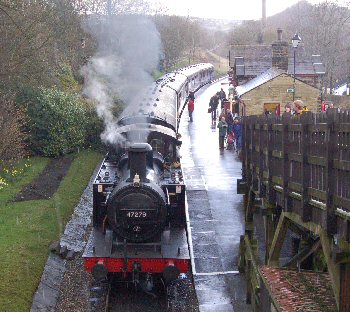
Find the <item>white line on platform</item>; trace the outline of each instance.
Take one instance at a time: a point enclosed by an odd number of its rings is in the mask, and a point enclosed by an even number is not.
[[[198,234],[204,234],[211,233],[215,233],[215,231],[204,231],[200,232],[196,232],[195,235]]]
[[[193,275],[198,276],[211,276],[220,275],[235,274],[239,274],[239,271],[223,271],[221,272],[206,272],[208,273],[203,272],[199,272],[193,273]]]
[[[195,266],[194,257],[193,247],[192,240],[192,236],[190,222],[188,208],[187,196],[187,192],[185,192],[185,210],[186,218],[187,222],[186,223],[188,238],[189,249],[190,255],[191,265],[193,274],[196,274],[196,270]]]

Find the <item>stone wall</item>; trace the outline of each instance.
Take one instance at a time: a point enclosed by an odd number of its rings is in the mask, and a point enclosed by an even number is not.
[[[293,101],[293,93],[287,93],[287,89],[293,88],[293,78],[286,74],[282,74],[268,82],[244,94],[241,98],[246,103],[246,115],[258,115],[263,113],[264,103],[281,103],[281,114],[284,110],[284,105]],[[296,94],[295,99],[301,99],[310,110],[316,112],[319,105],[318,100],[320,94],[319,90],[301,81],[296,80]]]

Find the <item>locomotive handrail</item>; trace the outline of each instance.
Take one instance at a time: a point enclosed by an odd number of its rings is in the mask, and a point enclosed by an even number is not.
[[[178,133],[179,129],[180,122],[182,115],[182,114],[184,110],[184,109],[188,103],[189,99],[190,98],[187,98],[183,105],[183,106],[177,119],[177,129],[176,133]]]
[[[179,129],[180,122],[184,109],[188,103],[189,99],[189,97],[187,97],[185,102],[184,103],[179,115],[178,114],[177,122],[177,126],[176,133],[178,133]],[[206,85],[212,82],[213,81],[209,81],[209,82],[203,84],[196,88],[193,92],[195,94],[200,89]]]

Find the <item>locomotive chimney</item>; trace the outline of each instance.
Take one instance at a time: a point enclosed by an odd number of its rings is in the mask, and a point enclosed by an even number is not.
[[[142,182],[146,182],[147,181],[146,177],[147,173],[147,155],[152,151],[152,147],[147,143],[135,143],[131,144],[128,150],[129,165],[130,173],[130,178],[128,178],[132,181],[135,177],[136,173],[137,174]]]

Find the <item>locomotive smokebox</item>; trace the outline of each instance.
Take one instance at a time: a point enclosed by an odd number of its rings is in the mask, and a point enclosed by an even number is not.
[[[130,172],[130,181],[135,178],[136,173],[142,182],[148,182],[146,178],[147,172],[147,166],[152,166],[153,161],[152,158],[152,147],[147,143],[132,143],[128,149],[129,166]]]

